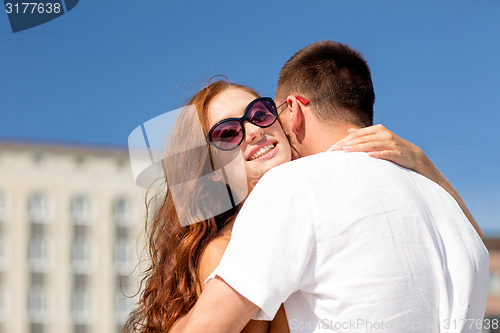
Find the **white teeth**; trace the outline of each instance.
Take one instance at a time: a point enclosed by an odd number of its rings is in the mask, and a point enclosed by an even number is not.
[[[258,158],[265,154],[270,150],[274,148],[274,144],[270,144],[260,149],[255,153],[251,156],[250,161]]]

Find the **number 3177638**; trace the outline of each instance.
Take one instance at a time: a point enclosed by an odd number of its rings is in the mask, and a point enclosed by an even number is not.
[[[61,4],[56,2],[57,3],[53,3],[47,2],[49,3],[25,2],[20,3],[5,3],[6,11],[8,15],[12,13],[17,14],[50,14],[54,13],[57,14],[61,12]]]

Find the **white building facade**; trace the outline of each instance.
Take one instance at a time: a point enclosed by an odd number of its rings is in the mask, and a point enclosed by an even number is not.
[[[127,149],[88,147],[54,144],[35,144],[0,141],[0,332],[32,333],[59,332],[64,333],[119,332],[136,298],[127,298],[122,294],[132,295],[137,293],[140,269],[135,269],[139,261],[138,254],[143,250],[144,242],[137,239],[144,226],[145,207],[144,203],[145,191],[136,186],[130,168]]]

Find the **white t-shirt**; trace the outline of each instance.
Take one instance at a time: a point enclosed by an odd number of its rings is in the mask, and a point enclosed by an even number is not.
[[[287,163],[267,172],[252,191],[235,221],[230,242],[220,263],[212,275],[218,275],[237,291],[261,309],[253,319],[271,320],[283,302],[290,329],[293,332],[321,332],[325,331],[346,332],[481,332],[480,325],[484,315],[488,285],[488,253],[482,242],[454,199],[437,184],[418,174],[386,161],[371,158],[363,153],[325,152]]]

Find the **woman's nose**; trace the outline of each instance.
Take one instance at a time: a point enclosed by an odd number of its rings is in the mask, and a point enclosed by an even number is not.
[[[245,131],[246,135],[245,140],[248,144],[254,143],[260,141],[260,140],[264,133],[264,129],[249,122],[245,122]]]

